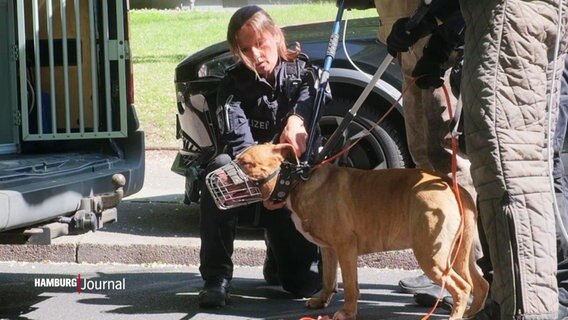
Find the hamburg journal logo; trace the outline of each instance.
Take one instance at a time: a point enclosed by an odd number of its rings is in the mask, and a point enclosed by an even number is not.
[[[74,288],[79,294],[82,292],[107,291],[121,291],[126,289],[126,285],[125,278],[114,280],[108,280],[84,278],[79,273],[77,277],[71,278],[64,277],[58,278],[34,278],[34,287],[39,288]]]

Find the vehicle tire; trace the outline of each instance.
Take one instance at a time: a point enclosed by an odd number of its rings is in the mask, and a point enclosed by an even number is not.
[[[345,156],[340,157],[337,164],[343,166],[355,167],[362,169],[378,169],[404,167],[408,167],[412,166],[412,162],[405,141],[387,120],[384,121],[377,126],[374,121],[369,119],[378,119],[378,112],[369,106],[364,104],[359,110],[358,114],[348,128],[348,138],[364,130],[370,130],[370,133],[363,138],[355,145],[351,149]],[[322,136],[328,138],[339,125],[345,115],[356,101],[349,98],[334,97],[332,101],[325,106],[320,121],[320,125]]]

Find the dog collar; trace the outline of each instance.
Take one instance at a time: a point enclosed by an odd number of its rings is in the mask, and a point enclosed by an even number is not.
[[[272,193],[269,198],[275,202],[281,202],[285,201],[293,187],[297,184],[298,180],[307,180],[307,177],[309,177],[310,167],[306,164],[294,164],[287,162],[283,162],[280,167],[279,173],[275,187]]]
[[[249,178],[252,183],[256,186],[260,188],[263,185],[272,179],[280,173],[281,169],[280,167],[272,172],[267,176],[261,179],[255,180],[251,178]]]

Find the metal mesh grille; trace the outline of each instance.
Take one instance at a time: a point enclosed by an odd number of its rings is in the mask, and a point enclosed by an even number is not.
[[[126,60],[130,59],[123,21],[126,12],[122,0],[97,1],[89,0],[59,1],[55,0],[18,0],[16,7],[18,30],[18,49],[20,105],[23,140],[63,140],[70,139],[127,137],[126,105],[127,99]]]

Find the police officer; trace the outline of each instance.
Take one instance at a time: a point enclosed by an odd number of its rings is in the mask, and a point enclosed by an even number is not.
[[[227,35],[228,43],[237,60],[236,64],[229,69],[218,90],[218,117],[222,133],[222,139],[227,148],[227,153],[219,155],[206,169],[207,173],[228,163],[235,156],[251,145],[270,142],[283,142],[292,144],[299,156],[306,150],[309,123],[316,91],[313,73],[308,72],[306,57],[298,50],[288,50],[281,30],[263,9],[255,5],[243,7],[236,11],[230,20]],[[261,204],[251,205],[225,210],[218,210],[209,192],[205,187],[202,191],[200,228],[201,236],[200,271],[205,284],[199,295],[200,307],[222,307],[228,302],[230,282],[233,274],[232,252],[237,220],[250,216],[254,224],[264,228],[267,251],[264,272],[265,279],[272,284],[279,283],[296,297],[309,297],[321,288],[320,256],[317,246],[307,241],[295,228],[288,209],[284,208],[284,203],[266,200]]]

